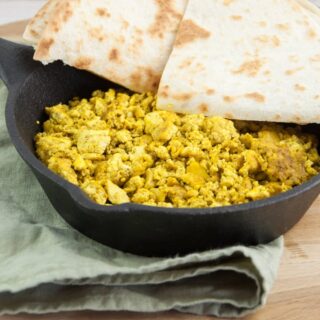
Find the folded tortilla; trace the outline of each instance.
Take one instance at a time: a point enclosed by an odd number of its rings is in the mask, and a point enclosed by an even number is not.
[[[55,8],[56,2],[57,4],[59,0],[48,0],[44,5],[32,19],[31,19],[26,28],[22,37],[33,45],[37,45],[42,36],[43,33],[49,21],[52,17],[51,15]]]
[[[266,0],[262,1],[250,0],[190,0],[179,29],[172,53],[162,76],[158,94],[158,107],[184,113],[203,113],[207,115],[216,115],[234,119],[280,122],[309,123],[320,123],[320,18],[319,9],[305,0]]]
[[[164,68],[172,49],[178,27],[185,11],[187,0],[65,0],[48,3],[48,7],[32,28],[38,30],[45,26],[44,30],[39,37],[30,38],[37,42],[34,58],[46,64],[60,59],[66,64],[81,69],[87,70],[137,92],[156,91]],[[31,25],[27,30],[32,31]],[[50,17],[47,22],[48,12]]]

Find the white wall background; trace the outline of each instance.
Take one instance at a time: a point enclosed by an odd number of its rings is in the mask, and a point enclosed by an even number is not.
[[[27,19],[33,16],[38,10],[46,1],[44,0],[0,0],[0,24],[4,24],[19,20]]]

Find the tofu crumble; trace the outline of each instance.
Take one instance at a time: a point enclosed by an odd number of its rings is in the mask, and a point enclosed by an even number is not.
[[[94,201],[102,205],[115,205],[130,202],[163,207],[182,207],[204,208],[240,204],[269,197],[288,190],[306,181],[320,172],[320,158],[317,150],[318,142],[314,135],[303,132],[300,126],[291,127],[273,123],[238,121],[229,120],[219,117],[206,117],[201,114],[180,114],[156,109],[156,96],[151,93],[138,94],[122,92],[111,89],[106,92],[96,90],[90,99],[75,98],[67,104],[61,104],[44,108],[49,118],[43,125],[43,131],[34,136],[37,156],[47,167],[68,181],[78,186]]]

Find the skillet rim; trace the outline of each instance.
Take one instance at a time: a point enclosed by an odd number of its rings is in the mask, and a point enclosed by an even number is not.
[[[160,213],[166,215],[170,215],[174,214],[183,216],[196,215],[227,214],[243,212],[255,208],[255,209],[266,207],[289,200],[309,190],[314,188],[320,184],[320,173],[307,181],[295,187],[288,191],[263,199],[240,204],[216,207],[198,208],[174,208],[151,206],[133,203],[133,202],[124,204],[107,206],[98,204],[91,200],[78,186],[74,185],[47,168],[25,144],[16,124],[14,111],[16,103],[22,92],[24,87],[33,73],[32,71],[24,80],[21,84],[12,87],[9,91],[7,98],[5,109],[5,120],[7,128],[11,141],[22,158],[31,168],[52,181],[68,192],[73,201],[81,207],[89,212],[100,213],[106,213],[115,210],[119,213],[123,213],[135,211],[140,211],[146,213]]]

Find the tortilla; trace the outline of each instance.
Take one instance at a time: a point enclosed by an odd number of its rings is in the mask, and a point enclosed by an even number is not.
[[[47,25],[52,13],[54,10],[56,3],[60,0],[49,0],[49,1],[44,4],[44,5],[35,16],[31,19],[26,28],[22,37],[33,45],[37,45]]]
[[[176,34],[188,0],[119,0],[115,1],[109,0],[67,0],[58,2],[36,48],[34,59],[41,61],[45,64],[61,59],[65,64],[81,69],[85,69],[130,89],[137,92],[156,91],[164,68],[172,49]]]
[[[231,119],[303,123],[320,123],[320,17],[318,8],[303,1],[277,0],[258,1],[254,0],[204,0],[200,1],[190,0],[178,32],[172,53],[167,64],[160,84],[158,96],[158,107],[184,113],[203,113],[207,115],[216,115]]]

